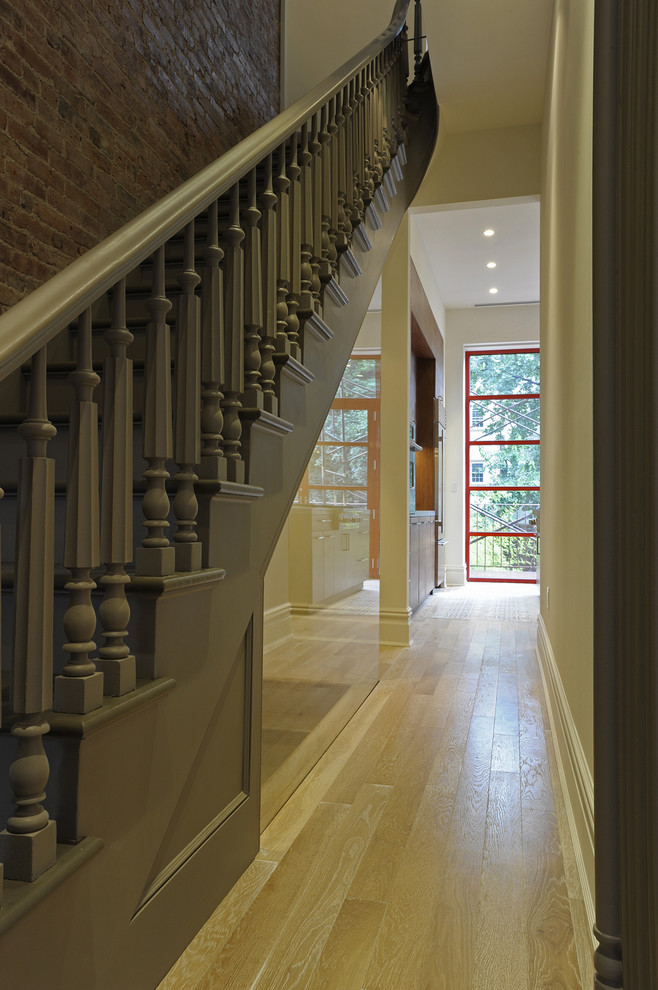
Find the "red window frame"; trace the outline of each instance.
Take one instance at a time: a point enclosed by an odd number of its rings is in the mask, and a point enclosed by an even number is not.
[[[466,497],[465,544],[466,575],[468,582],[489,583],[506,583],[535,584],[537,578],[505,577],[471,577],[470,552],[471,537],[499,536],[520,539],[532,538],[533,533],[506,532],[497,530],[493,533],[471,530],[470,525],[471,492],[476,491],[540,492],[540,486],[514,486],[471,484],[471,446],[506,446],[519,445],[523,446],[540,445],[540,440],[484,441],[479,439],[471,440],[471,401],[501,400],[508,399],[516,400],[540,397],[540,392],[486,395],[470,393],[470,358],[476,356],[502,354],[540,353],[538,346],[516,348],[496,347],[488,349],[474,348],[465,352],[465,490]]]

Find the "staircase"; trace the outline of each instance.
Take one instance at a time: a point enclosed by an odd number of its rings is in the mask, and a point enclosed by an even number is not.
[[[143,988],[154,986],[259,850],[262,577],[358,333],[395,232],[421,181],[433,148],[438,121],[428,58],[421,59],[420,20],[416,20],[414,78],[408,87],[407,0],[398,0],[388,30],[307,96],[0,317],[2,598],[3,720],[0,745],[0,857],[5,867],[0,922],[2,987]]]

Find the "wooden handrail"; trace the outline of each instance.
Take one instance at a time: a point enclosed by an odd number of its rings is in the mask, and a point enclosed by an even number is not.
[[[310,92],[209,165],[25,297],[0,317],[0,379],[4,378],[44,346],[103,293],[123,278],[155,250],[226,192],[269,154],[273,152],[343,88],[380,51],[404,29],[409,0],[396,0],[391,21],[387,29]]]

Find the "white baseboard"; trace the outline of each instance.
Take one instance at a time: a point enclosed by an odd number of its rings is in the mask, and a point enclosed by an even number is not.
[[[590,932],[595,922],[594,889],[594,791],[593,780],[570,708],[545,624],[540,614],[538,622],[537,647],[538,661],[543,682],[561,789],[564,797],[567,818],[575,855]]]
[[[379,637],[381,645],[407,647],[411,644],[410,630],[411,626],[411,610],[408,608],[404,610],[380,610],[379,617]]]
[[[292,635],[291,608],[289,603],[281,605],[264,611],[263,633],[263,651],[267,652],[284,642]]]
[[[446,564],[446,586],[451,587],[458,587],[466,585],[466,564]]]

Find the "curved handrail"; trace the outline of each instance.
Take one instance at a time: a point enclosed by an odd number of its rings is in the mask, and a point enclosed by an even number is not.
[[[325,80],[281,113],[124,226],[87,252],[0,316],[0,378],[4,378],[48,342],[82,311],[132,270],[158,247],[200,213],[214,200],[226,192],[333,97],[380,51],[401,32],[405,24],[409,0],[397,0],[389,27]]]

